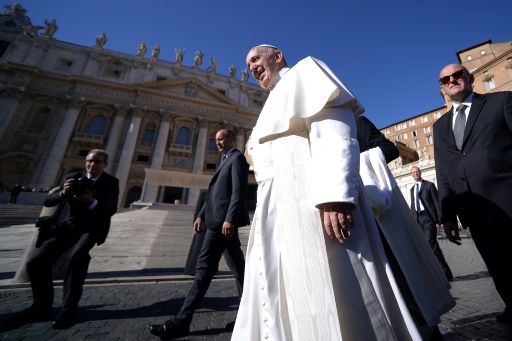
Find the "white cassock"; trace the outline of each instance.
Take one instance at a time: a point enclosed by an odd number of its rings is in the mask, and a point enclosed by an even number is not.
[[[373,215],[367,203],[359,173],[359,150],[356,134],[354,116],[365,111],[352,94],[324,63],[308,56],[291,69],[279,71],[281,78],[270,94],[247,145],[246,156],[254,171],[258,184],[257,203],[248,244],[244,290],[231,340],[320,340],[421,340],[399,291],[385,256]],[[353,213],[355,224],[349,239],[343,244],[326,236],[319,210],[314,206],[328,202],[352,202],[358,207]]]

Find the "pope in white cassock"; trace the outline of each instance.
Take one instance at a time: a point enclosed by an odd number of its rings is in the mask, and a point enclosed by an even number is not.
[[[388,264],[371,210],[368,206],[359,173],[359,153],[354,116],[363,113],[364,109],[348,89],[324,63],[311,57],[305,58],[292,68],[288,68],[282,52],[274,46],[261,45],[251,49],[246,60],[248,68],[261,87],[271,91],[247,145],[246,156],[258,181],[257,203],[248,244],[244,289],[232,337],[233,340],[330,340],[421,340],[417,330],[400,293]]]

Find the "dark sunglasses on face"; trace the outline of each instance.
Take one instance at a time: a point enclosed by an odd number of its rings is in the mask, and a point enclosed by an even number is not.
[[[464,75],[464,70],[460,70],[455,72],[450,75],[445,76],[439,79],[439,81],[441,85],[445,85],[449,83],[450,83],[451,76],[452,77],[457,80],[462,79]]]

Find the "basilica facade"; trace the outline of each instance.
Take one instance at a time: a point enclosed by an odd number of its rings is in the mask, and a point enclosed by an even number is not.
[[[119,206],[126,206],[134,202],[195,204],[200,191],[208,185],[206,180],[213,175],[221,159],[215,144],[215,133],[222,128],[232,129],[236,134],[236,146],[241,152],[268,94],[257,86],[249,83],[247,70],[243,70],[239,80],[233,65],[227,76],[217,73],[216,61],[214,57],[208,65],[203,65],[203,52],[197,51],[189,66],[183,56],[183,49],[179,48],[173,61],[159,59],[160,46],[148,47],[142,42],[133,55],[107,49],[107,34],[103,33],[91,38],[92,46],[82,46],[52,38],[58,28],[56,22],[45,21],[45,25],[33,25],[24,8],[17,4],[8,6],[0,18],[0,181],[11,187],[17,183],[36,190],[46,190],[62,183],[68,174],[84,168],[86,154],[93,149],[104,149],[110,155],[107,171],[120,180]],[[255,196],[254,179],[251,175],[250,195]]]

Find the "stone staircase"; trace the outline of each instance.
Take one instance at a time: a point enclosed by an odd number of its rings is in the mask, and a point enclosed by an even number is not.
[[[43,206],[34,205],[12,204],[2,204],[0,207],[0,228],[10,226],[17,225],[34,224],[37,217],[39,216]]]

